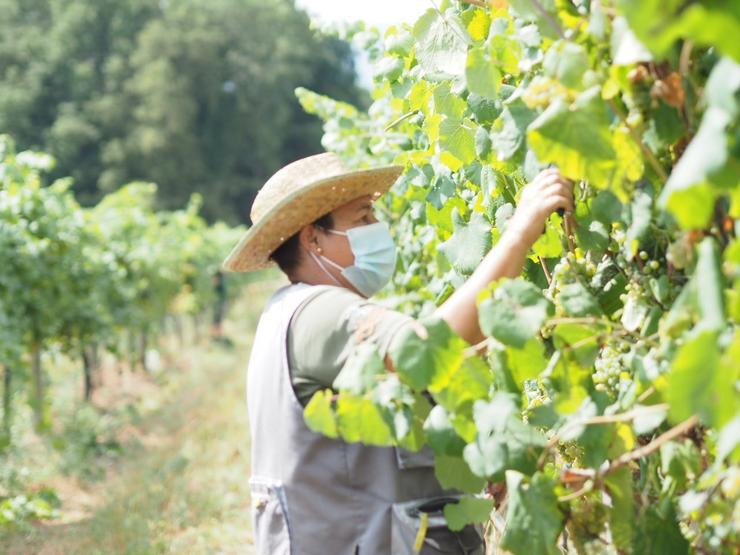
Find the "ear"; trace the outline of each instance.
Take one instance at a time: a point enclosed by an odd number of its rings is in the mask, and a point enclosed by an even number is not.
[[[319,245],[318,240],[318,230],[311,223],[303,227],[299,232],[299,241],[302,248],[304,250],[315,252]]]

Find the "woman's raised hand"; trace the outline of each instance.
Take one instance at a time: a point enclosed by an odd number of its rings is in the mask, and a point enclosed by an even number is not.
[[[549,168],[540,172],[533,181],[522,189],[519,201],[514,214],[508,222],[505,233],[510,234],[517,240],[531,246],[543,232],[545,222],[552,212],[562,208],[567,213],[572,213],[574,209],[573,188],[573,182],[561,175],[560,171],[555,168]]]

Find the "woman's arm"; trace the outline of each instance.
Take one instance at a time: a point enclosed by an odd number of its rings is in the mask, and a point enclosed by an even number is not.
[[[551,213],[560,208],[570,212],[574,209],[573,205],[572,182],[562,177],[557,169],[547,169],[542,172],[527,186],[523,190],[515,213],[509,221],[505,231],[496,245],[485,257],[474,272],[463,285],[459,288],[435,311],[434,315],[445,320],[455,332],[473,346],[485,338],[479,327],[476,301],[478,294],[492,282],[502,277],[516,277],[521,273],[529,249],[542,232],[545,222]]]

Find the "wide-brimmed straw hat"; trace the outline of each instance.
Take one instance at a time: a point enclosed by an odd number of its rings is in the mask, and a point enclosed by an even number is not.
[[[224,261],[223,269],[228,271],[243,272],[266,268],[273,264],[269,257],[275,249],[306,225],[311,223],[339,207],[361,196],[372,195],[373,201],[390,188],[403,170],[403,166],[386,166],[360,170],[350,170],[338,155],[331,153],[323,153],[298,160],[283,167],[267,181],[257,194],[250,213],[253,224]]]

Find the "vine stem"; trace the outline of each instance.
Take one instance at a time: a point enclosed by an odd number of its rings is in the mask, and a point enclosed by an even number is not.
[[[401,123],[406,120],[420,112],[420,110],[413,110],[406,113],[397,118],[388,124],[384,127],[384,131],[388,131]]]
[[[542,268],[546,278],[547,279],[548,287],[552,284],[552,278],[550,273],[542,257],[538,257],[539,259],[540,264]]]
[[[587,480],[582,487],[578,490],[567,495],[562,496],[558,497],[558,502],[568,502],[588,493],[593,490],[593,481]]]
[[[601,424],[621,422],[632,420],[637,416],[646,413],[664,411],[668,410],[669,405],[665,403],[633,409],[626,412],[612,415],[601,415],[587,418],[568,424],[548,441],[547,447],[550,448],[557,443],[564,432],[577,426],[581,426]]]
[[[696,414],[665,432],[649,443],[637,449],[623,454],[609,464],[604,470],[598,474],[602,477],[631,462],[647,456],[659,449],[661,445],[686,433],[695,427],[699,422],[697,414]]]
[[[566,235],[568,243],[568,247],[570,252],[574,252],[576,248],[572,231],[572,226],[571,217],[570,213],[566,213],[563,222]]]
[[[614,322],[598,317],[557,317],[546,320],[545,325],[570,324],[593,324],[600,323],[609,326],[614,326]]]
[[[570,469],[583,475],[585,482],[583,486],[578,490],[565,496],[560,497],[558,501],[570,501],[587,493],[593,489],[596,483],[600,483],[605,476],[632,462],[648,456],[659,449],[663,444],[680,436],[686,433],[698,424],[698,416],[695,415],[668,430],[646,445],[623,454],[608,464],[605,463],[597,472],[592,469]]]
[[[626,122],[626,118],[624,114],[612,99],[607,99],[607,102],[611,108],[628,130],[629,134],[639,147],[656,173],[664,183],[668,180],[668,175],[653,153],[644,143],[638,134]]]
[[[558,21],[540,4],[539,0],[530,0],[531,3],[542,16],[550,24],[560,37],[560,38],[564,40],[568,40],[565,35],[563,29]]]

